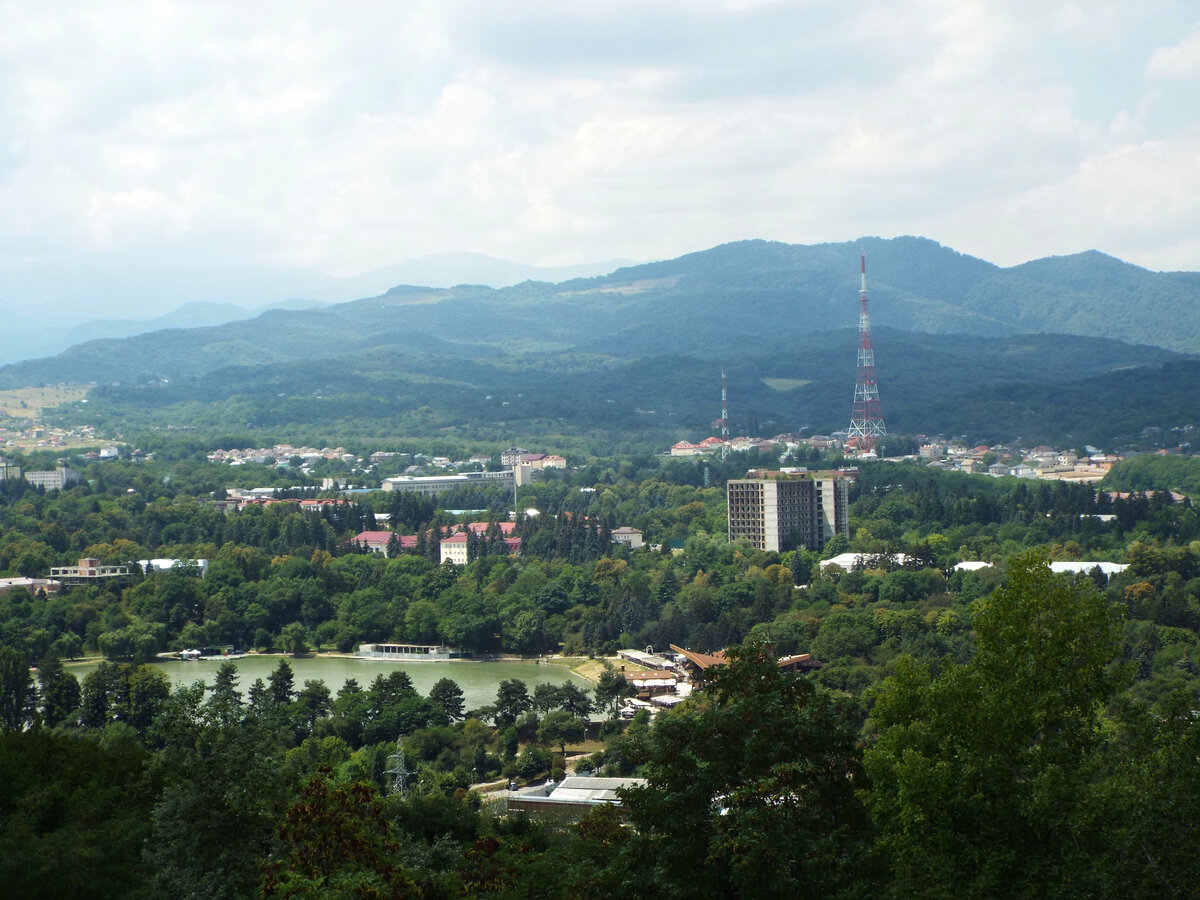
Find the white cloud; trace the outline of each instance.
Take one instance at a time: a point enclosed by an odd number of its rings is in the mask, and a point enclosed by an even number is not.
[[[1149,59],[1146,68],[1147,75],[1152,78],[1165,79],[1182,79],[1191,80],[1200,79],[1200,25],[1196,25],[1191,32],[1176,44],[1155,50]]]
[[[1003,264],[1091,247],[1155,266],[1200,269],[1200,250],[1180,234],[1197,231],[1194,155],[1198,122],[1186,81],[1200,73],[1200,32],[1170,0],[1140,4],[977,0],[915,0],[901,16],[892,3],[753,2],[564,4],[459,2],[261,3],[88,0],[76,3],[0,0],[0,191],[0,248],[62,260],[99,251],[182,260],[313,265],[343,275],[442,250],[469,248],[537,264],[669,256],[744,237],[825,242],[872,234],[920,234]]]

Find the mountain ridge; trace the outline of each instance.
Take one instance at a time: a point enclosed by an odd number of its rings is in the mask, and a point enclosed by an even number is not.
[[[704,371],[727,369],[748,385],[766,378],[805,381],[799,392],[746,391],[757,421],[806,422],[816,428],[836,427],[853,385],[860,280],[858,254],[865,251],[878,374],[885,411],[901,429],[924,430],[935,415],[944,424],[965,396],[985,396],[987,408],[966,416],[979,425],[993,408],[1012,422],[1028,421],[1019,396],[1039,396],[1042,408],[1054,407],[1040,387],[1100,378],[1120,369],[1138,370],[1104,384],[1153,383],[1162,367],[1196,353],[1199,330],[1188,307],[1199,278],[1191,273],[1152,273],[1094,252],[1039,260],[1006,270],[923,238],[868,239],[810,246],[755,240],[726,244],[684,256],[557,283],[527,281],[501,290],[473,284],[442,289],[398,284],[381,295],[309,310],[270,310],[253,319],[194,329],[170,329],[119,340],[93,340],[54,357],[0,368],[0,388],[70,381],[102,386],[87,415],[154,419],[151,409],[177,418],[300,425],[308,415],[327,422],[352,409],[357,416],[383,415],[396,429],[484,428],[489,421],[525,421],[544,428],[586,428],[588,422],[611,421],[614,428],[672,433],[672,423],[625,411],[653,408],[647,397],[670,397],[680,421],[705,422],[712,418]],[[1170,427],[1200,420],[1191,400],[1174,397],[1125,417],[1123,436],[1136,422]],[[1069,413],[1101,418],[1122,399],[1109,393],[1089,404],[1076,391]],[[672,373],[667,359],[688,360],[689,372]],[[486,398],[508,391],[505,409]],[[129,412],[120,403],[141,404],[142,413]]]

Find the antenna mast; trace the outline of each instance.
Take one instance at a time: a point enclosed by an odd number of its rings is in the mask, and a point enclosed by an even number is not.
[[[851,422],[848,432],[847,445],[864,451],[872,450],[880,438],[887,434],[880,408],[868,306],[864,251],[860,251],[861,277],[859,331],[859,344],[857,362],[857,374]]]
[[[728,421],[726,379],[726,373],[722,368],[721,377],[721,413],[720,418],[713,420],[712,427],[719,428],[722,442],[721,449],[721,460],[727,459],[729,434]]]

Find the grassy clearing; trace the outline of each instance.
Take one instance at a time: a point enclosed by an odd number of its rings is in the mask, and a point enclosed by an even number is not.
[[[597,684],[604,668],[604,658],[573,658],[563,660],[575,674]],[[619,657],[612,657],[607,660],[615,667],[619,669],[622,662]]]
[[[44,409],[58,406],[67,403],[76,402],[86,395],[89,387],[76,385],[63,385],[50,387],[32,387],[0,391],[0,413],[12,417],[41,419]]]
[[[764,378],[760,380],[769,388],[778,392],[783,392],[793,390],[808,385],[812,381],[805,379],[771,378]]]

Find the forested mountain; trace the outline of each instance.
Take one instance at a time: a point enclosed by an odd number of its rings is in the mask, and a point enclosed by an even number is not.
[[[659,354],[632,359],[557,353],[474,359],[377,348],[339,358],[222,368],[200,377],[97,386],[74,417],[100,425],[117,420],[128,431],[184,424],[223,431],[262,430],[295,437],[310,432],[322,443],[341,435],[376,438],[437,436],[470,444],[505,443],[515,436],[570,436],[579,441],[602,439],[607,447],[663,447],[679,439],[705,437],[719,408],[720,366],[709,357]],[[1200,376],[1200,362],[1171,360],[1169,352],[1092,339],[1032,335],[993,341],[960,335],[932,336],[882,330],[876,340],[887,419],[893,433],[967,433],[988,443],[1008,438],[1115,446],[1135,438],[1148,426],[1170,427],[1195,420],[1194,400],[1186,386]],[[771,434],[807,427],[819,432],[844,427],[853,391],[855,333],[848,331],[774,339],[734,357],[726,367],[732,434]],[[1157,363],[1156,369],[1131,368],[1139,363]]]
[[[1200,286],[1196,273],[1152,273],[1093,252],[1004,269],[916,237],[809,246],[747,241],[562,284],[528,282],[506,289],[396,287],[383,296],[313,310],[272,310],[252,320],[84,343],[59,356],[0,368],[0,388],[59,382],[97,382],[97,395],[87,414],[136,423],[190,422],[220,427],[330,425],[345,417],[371,418],[389,434],[460,428],[476,434],[580,433],[597,426],[648,439],[702,436],[715,414],[720,369],[729,373],[731,416],[743,434],[842,427],[852,394],[856,340],[859,247],[866,251],[881,396],[890,428],[908,433],[945,432],[1113,444],[1148,427],[1169,429],[1197,419],[1189,392],[1162,391],[1160,383],[1186,382],[1190,368],[1159,368],[1200,347],[1189,300]]]

